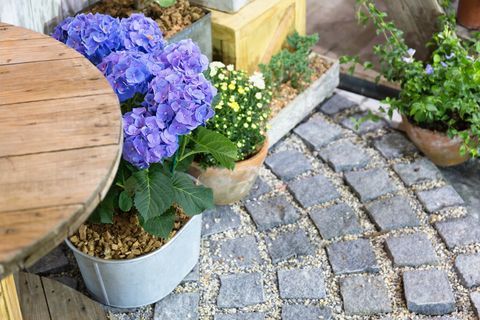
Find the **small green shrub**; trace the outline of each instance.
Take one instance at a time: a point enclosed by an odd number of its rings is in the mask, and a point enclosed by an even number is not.
[[[281,84],[289,82],[292,87],[296,89],[302,89],[311,82],[311,78],[313,71],[309,66],[310,62],[309,57],[313,47],[317,43],[319,38],[317,34],[302,36],[296,32],[287,38],[287,43],[290,49],[284,49],[277,54],[273,56],[268,64],[260,64],[260,71],[264,74],[265,80],[272,88],[278,88]]]

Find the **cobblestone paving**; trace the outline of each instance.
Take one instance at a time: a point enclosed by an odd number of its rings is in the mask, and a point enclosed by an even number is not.
[[[178,288],[169,296],[155,305],[128,313],[115,312],[114,319],[169,319],[248,320],[279,319],[283,320],[338,319],[437,319],[464,320],[477,319],[480,307],[480,223],[477,208],[464,206],[462,198],[443,178],[439,170],[419,153],[403,135],[390,128],[386,122],[374,123],[366,122],[356,131],[350,118],[362,114],[355,96],[339,92],[317,109],[314,114],[272,149],[249,198],[231,206],[223,206],[204,214],[203,239],[199,264]]]

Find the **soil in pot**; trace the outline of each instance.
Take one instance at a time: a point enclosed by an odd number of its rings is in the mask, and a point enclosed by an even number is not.
[[[197,6],[191,5],[188,0],[177,0],[175,4],[167,8],[163,8],[153,1],[145,1],[144,7],[139,10],[135,9],[135,0],[105,0],[99,2],[87,9],[87,12],[107,14],[116,17],[124,18],[129,16],[133,13],[142,13],[146,16],[151,18],[159,24],[160,28],[163,33],[165,38],[168,38],[187,27],[205,15],[205,10]]]
[[[119,214],[114,216],[113,224],[92,224],[90,223],[82,224],[77,232],[69,238],[71,242],[77,249],[86,254],[108,260],[132,259],[147,254],[160,248],[169,241],[154,236],[146,232],[139,224],[137,216],[133,214]],[[174,228],[169,237],[170,239],[188,222],[190,218],[182,213],[179,213]]]
[[[274,118],[278,113],[303,91],[298,89],[293,88],[289,82],[286,83],[281,84],[274,96],[271,103],[271,110],[270,119]],[[314,55],[310,61],[310,67],[313,71],[311,78],[311,84],[318,79],[331,67],[332,63],[327,61],[323,59],[318,55]],[[300,83],[300,88],[308,88],[309,83]]]

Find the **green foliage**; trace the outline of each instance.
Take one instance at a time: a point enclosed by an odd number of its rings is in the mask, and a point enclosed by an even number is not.
[[[372,0],[356,0],[363,12],[359,10],[358,17],[360,22],[372,21],[377,30],[377,34],[383,34],[385,38],[385,43],[374,47],[374,52],[380,61],[380,74],[389,81],[399,82],[402,89],[398,98],[387,98],[384,102],[391,107],[385,111],[391,117],[395,109],[406,116],[415,124],[424,128],[446,132],[450,137],[459,136],[464,140],[462,151],[470,152],[472,156],[478,156],[478,140],[480,136],[480,62],[478,58],[480,51],[480,46],[479,42],[464,43],[457,36],[455,31],[456,25],[453,16],[442,16],[439,21],[441,31],[435,34],[428,45],[433,52],[427,61],[421,61],[414,58],[415,50],[411,49],[406,45],[402,31],[396,28],[394,24],[387,20],[387,15],[376,8]],[[356,65],[360,63],[358,57],[342,57],[341,63],[351,63],[351,73]],[[371,67],[371,63],[367,62],[363,66]]]
[[[256,73],[249,78],[245,72],[234,70],[232,65],[227,66],[218,62],[212,62],[206,75],[218,90],[217,98],[214,104],[215,116],[207,122],[207,128],[232,141],[237,148],[236,154],[231,151],[223,154],[229,159],[243,160],[255,154],[264,143],[267,129],[267,125],[270,112],[271,90],[265,83],[261,74]],[[203,166],[220,166],[232,169],[234,166],[226,166],[221,156],[216,153],[223,150],[218,147],[215,140],[205,135],[206,130],[202,129],[191,139],[196,145],[193,151],[205,151],[213,148],[218,151],[197,156],[196,160]]]
[[[156,2],[162,7],[169,7],[175,4],[176,2],[176,0],[153,0]]]
[[[91,223],[112,223],[114,214],[121,214],[125,212],[138,214],[140,224],[148,232],[156,236],[167,239],[173,229],[177,208],[189,216],[197,215],[214,206],[212,190],[200,185],[196,185],[189,175],[178,170],[187,170],[189,162],[195,154],[209,154],[220,163],[229,168],[233,168],[236,158],[237,151],[235,145],[220,134],[199,126],[192,134],[183,137],[179,149],[173,158],[161,164],[153,164],[147,169],[139,170],[122,160],[114,182],[107,195],[90,217]],[[187,149],[187,144],[192,146],[191,150]]]
[[[284,49],[277,54],[273,56],[268,64],[260,64],[260,69],[264,76],[267,84],[268,84],[273,88],[278,88],[280,85],[288,82],[293,88],[301,90],[310,83],[313,71],[310,67],[310,61],[309,57],[312,51],[313,46],[317,43],[319,38],[317,34],[302,36],[296,32],[287,38],[287,43],[290,49]]]

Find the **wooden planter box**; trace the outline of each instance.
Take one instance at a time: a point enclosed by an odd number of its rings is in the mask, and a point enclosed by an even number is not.
[[[209,8],[209,9],[213,9],[226,12],[229,13],[233,13],[237,12],[246,5],[253,0],[190,0],[191,3],[194,4]]]
[[[321,56],[322,59],[332,62],[331,66],[320,78],[315,81],[305,90],[301,93],[288,104],[273,118],[269,122],[270,128],[268,132],[269,137],[270,147],[280,140],[284,136],[289,133],[292,129],[314,110],[319,104],[332,95],[334,90],[339,85],[339,64],[338,60],[334,60],[324,56]]]
[[[212,20],[213,54],[214,60],[218,60],[228,64],[234,64],[237,69],[241,69],[251,73],[257,69],[259,63],[268,63],[270,58],[280,50],[285,42],[287,36],[296,30],[301,34],[305,34],[306,24],[306,5],[305,0],[254,0],[235,14],[230,14],[212,9]]]

